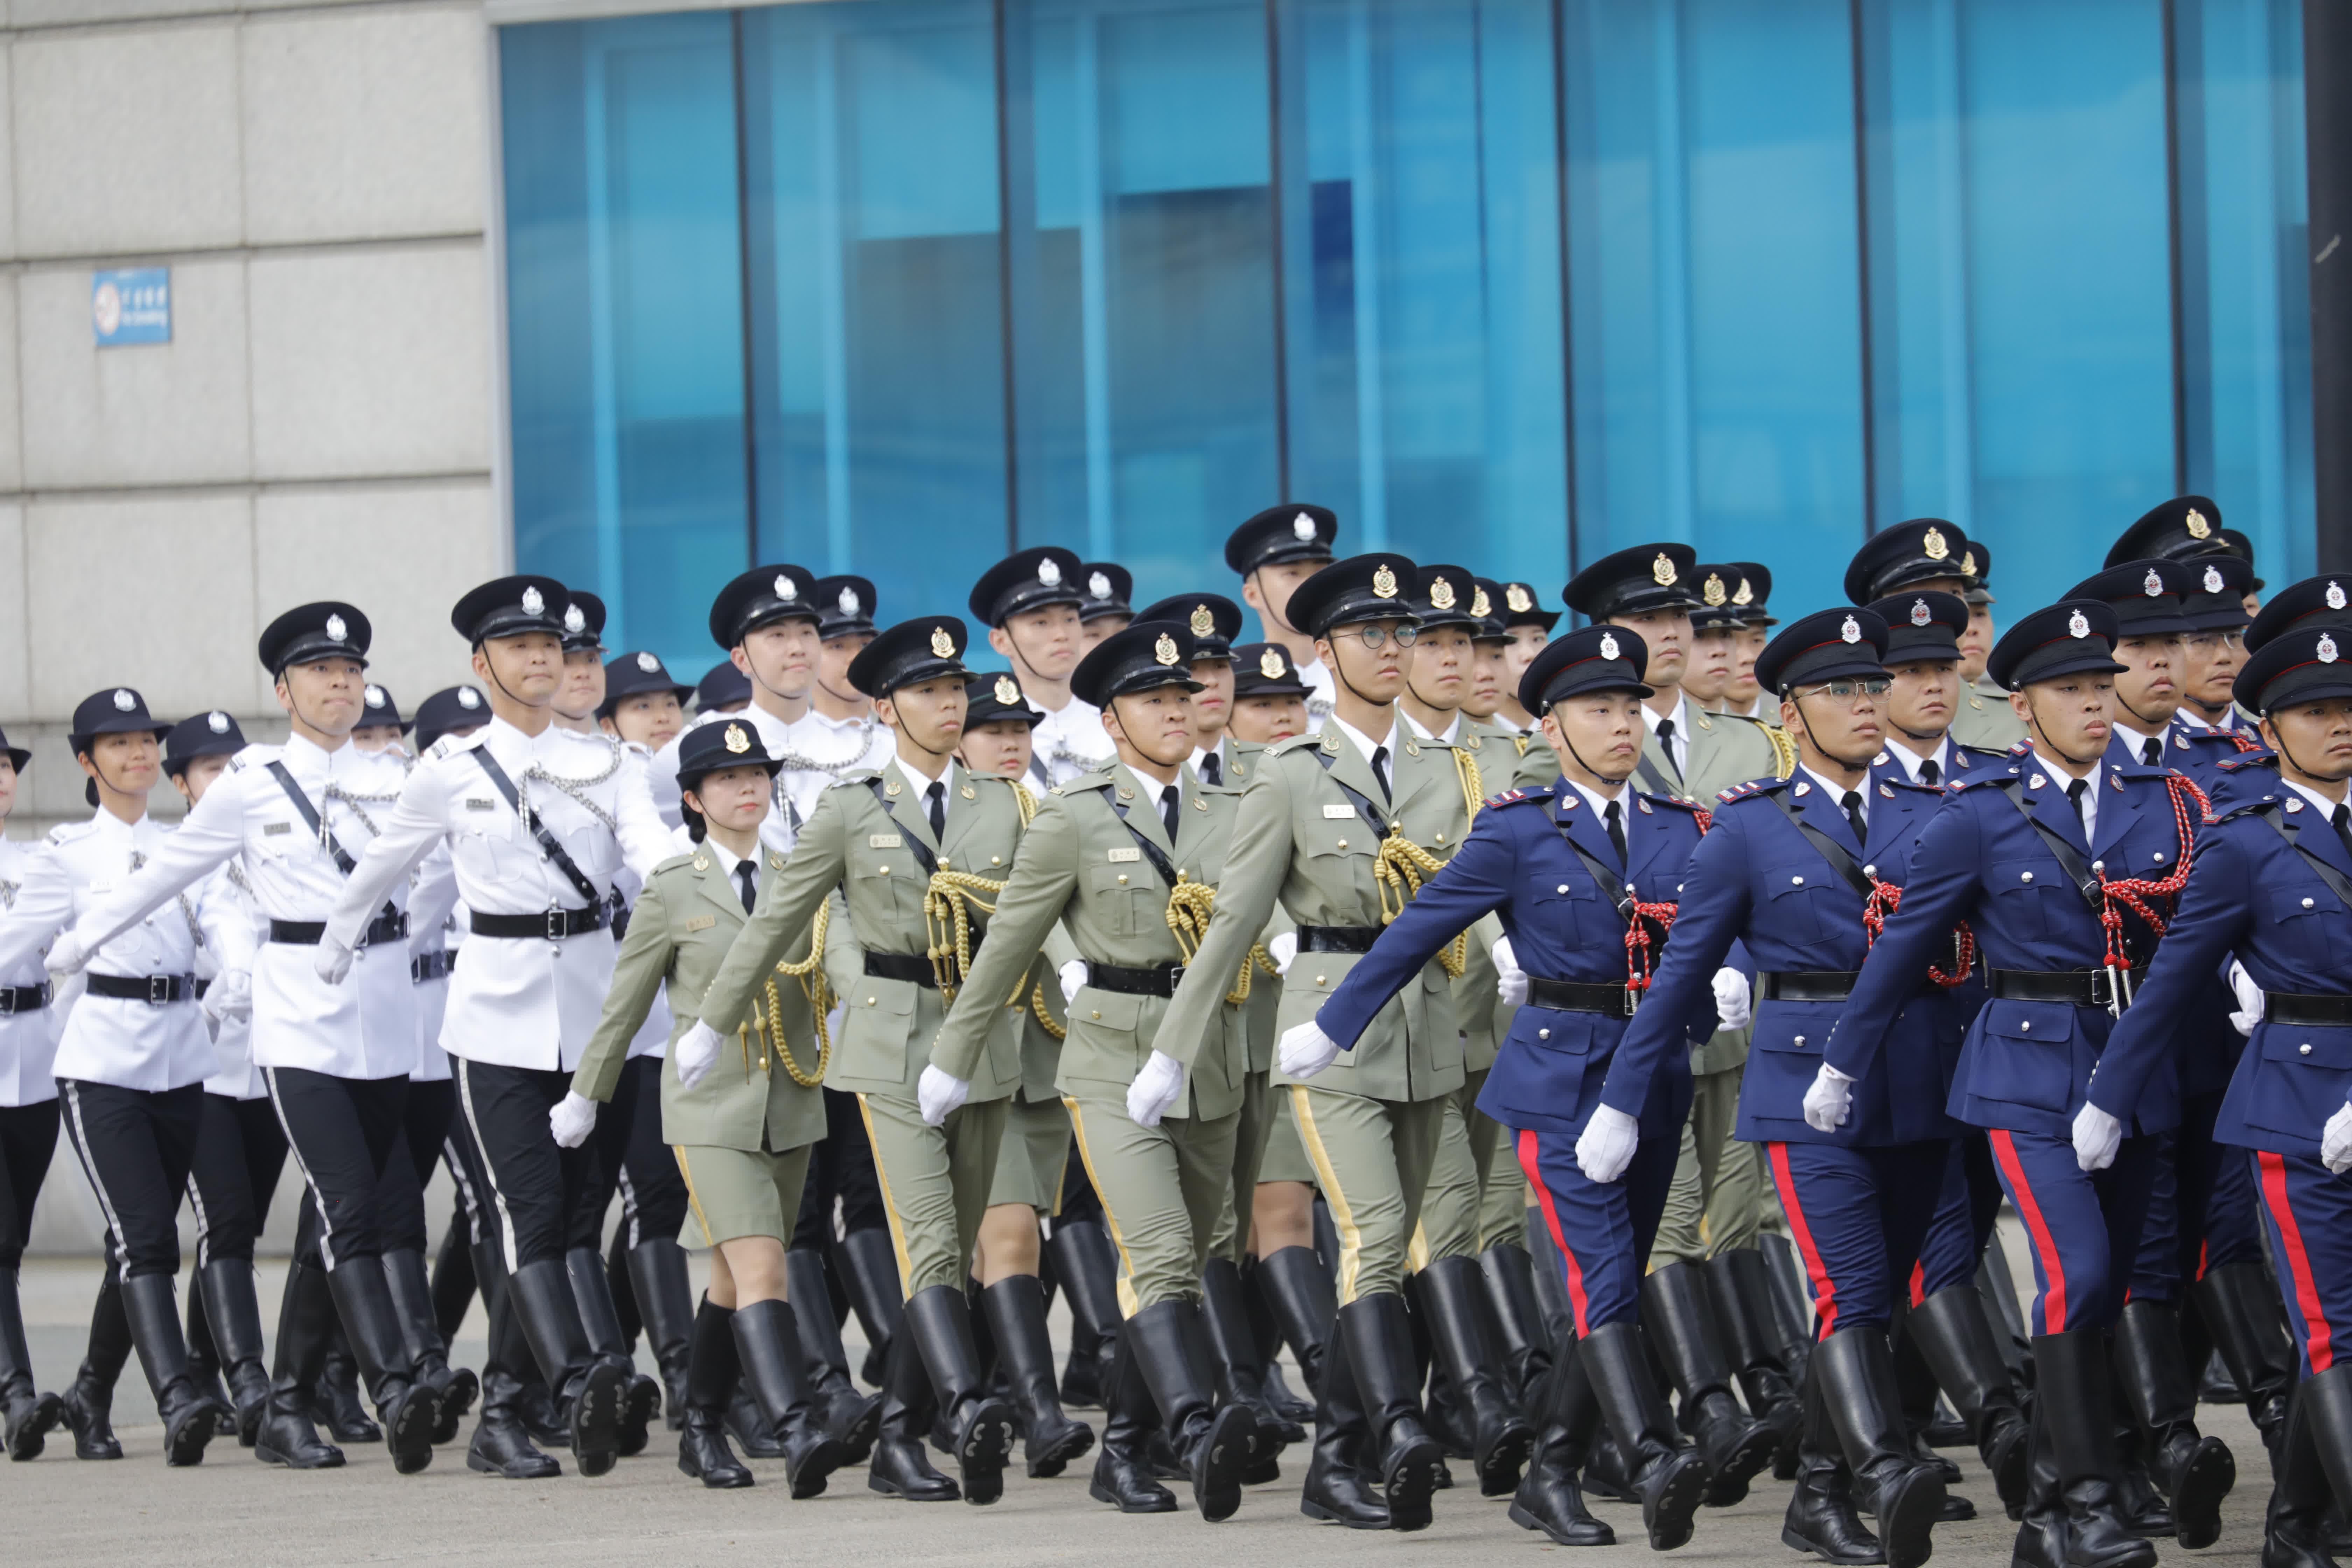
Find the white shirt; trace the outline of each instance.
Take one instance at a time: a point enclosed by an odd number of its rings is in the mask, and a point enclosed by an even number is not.
[[[1296,676],[1309,689],[1305,700],[1310,723],[1316,723],[1333,713],[1336,698],[1336,681],[1331,670],[1317,657],[1306,662],[1291,660]]]
[[[1372,766],[1376,778],[1384,776],[1392,804],[1394,787],[1398,734],[1393,720],[1387,740],[1377,741],[1341,720],[1334,713],[1328,721],[1351,742],[1369,765]],[[1373,763],[1374,751],[1384,748],[1387,753],[1385,769]]]
[[[44,1104],[57,1097],[52,1061],[66,1010],[58,1005],[0,1016],[0,1108]],[[0,933],[15,920],[55,932],[68,919],[70,892],[65,877],[39,846],[0,838]],[[0,986],[37,987],[48,982],[38,948],[20,949],[18,956],[0,969]]]
[[[1675,705],[1669,713],[1661,714],[1643,702],[1641,708],[1642,715],[1650,735],[1655,736],[1662,723],[1671,720],[1674,726],[1673,735],[1660,742],[1673,763],[1675,776],[1681,776],[1687,765],[1690,733],[1687,701],[1678,691]]]
[[[625,867],[642,879],[675,851],[649,795],[646,766],[614,740],[550,727],[534,738],[498,719],[477,734],[434,753],[416,766],[330,916],[328,940],[351,945],[394,884],[445,841],[450,846],[457,894],[470,912],[526,916],[583,906],[583,897],[545,855],[474,756],[487,746],[539,822],[542,821],[604,902]],[[571,1071],[601,1018],[617,951],[608,930],[564,940],[469,936],[452,978],[439,1044],[452,1055],[488,1064]],[[565,780],[594,810],[557,783]]]
[[[1906,741],[1890,737],[1885,752],[1902,766],[1908,779],[1915,784],[1921,783],[1921,768],[1925,763],[1933,761],[1938,769],[1938,784],[1949,784],[1951,776],[1951,742],[1947,736],[1939,738],[1933,749],[1925,754],[1913,751]]]
[[[806,822],[823,791],[857,772],[880,769],[895,753],[895,733],[872,715],[846,720],[829,719],[812,707],[804,716],[785,728],[783,751],[773,752],[786,761],[778,776],[778,786],[791,805],[793,831]]]
[[[2294,790],[2318,810],[2324,819],[2332,822],[2334,813],[2341,803],[2329,800],[2315,791],[2293,780],[2282,776],[2281,781],[2287,787]]]
[[[344,875],[271,770],[271,763],[283,764],[345,853],[357,859],[391,812],[408,776],[399,758],[344,744],[330,752],[296,734],[282,746],[250,745],[236,755],[144,868],[81,916],[75,932],[91,951],[178,893],[232,864],[240,868],[265,936],[268,921],[323,923],[344,891]],[[264,1068],[290,1067],[357,1080],[406,1077],[418,1058],[407,941],[362,948],[344,985],[330,985],[317,976],[314,945],[264,941],[253,963],[252,1062]],[[404,910],[411,890],[404,876],[389,888],[386,902]]]
[[[1801,765],[1800,771],[1811,782],[1815,788],[1826,794],[1828,805],[1843,816],[1843,797],[1849,791],[1849,786],[1841,784],[1806,766]],[[1866,824],[1868,819],[1870,800],[1868,779],[1866,775],[1860,783],[1851,787],[1851,791],[1860,797],[1860,807]]]
[[[251,967],[254,943],[251,916],[199,886],[127,926],[102,946],[89,950],[84,972],[60,986],[57,1005],[68,1008],[53,1063],[56,1076],[155,1093],[203,1082],[217,1066],[215,1047],[190,987],[184,1001],[163,1004],[87,994],[87,974],[94,973],[133,978],[164,975],[194,976],[200,945],[211,945],[223,970]],[[113,893],[174,837],[146,816],[130,825],[100,808],[89,820],[54,828],[44,851],[47,864],[66,885],[62,903],[48,890],[28,900],[20,892],[16,916],[0,924],[0,973],[9,973],[47,949],[59,931]]]
[[[2158,734],[2151,735],[2120,721],[2110,721],[2115,733],[2122,739],[2136,760],[2145,760],[2146,750],[2151,741],[2157,744],[2160,760],[2162,755],[2162,736]],[[2159,759],[2158,765],[2164,765]]]
[[[1462,716],[1458,709],[1445,731],[1442,732],[1433,731],[1413,718],[1401,705],[1394,710],[1420,739],[1440,742],[1449,745],[1457,743],[1462,731]]]
[[[1033,697],[1032,705],[1045,712],[1044,721],[1033,728],[1033,772],[1050,788],[1100,768],[1116,755],[1116,749],[1102,725],[1099,709],[1073,696],[1061,710],[1048,710]]]
[[[919,765],[894,753],[894,759],[915,797],[916,807],[928,820],[930,807],[929,791],[934,783],[940,786],[942,797],[942,820],[957,796],[956,764],[952,756],[942,759],[945,767],[936,779],[928,776]]]
[[[2098,807],[2099,772],[2095,768],[2086,776],[2087,787],[2082,792],[2080,814],[2083,821],[2085,844],[2095,843],[2095,824]],[[2036,748],[2029,756],[2030,764],[2047,773],[2050,784],[2063,792],[2074,780],[2074,775],[2066,769],[2054,765]]]

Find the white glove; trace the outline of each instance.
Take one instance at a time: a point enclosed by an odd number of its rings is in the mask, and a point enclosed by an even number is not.
[[[1638,1148],[1638,1122],[1634,1117],[1602,1104],[1596,1108],[1576,1144],[1574,1153],[1578,1167],[1590,1181],[1606,1184],[1619,1181]]]
[[[599,1107],[597,1102],[573,1091],[567,1091],[563,1099],[551,1108],[549,1114],[551,1131],[555,1142],[565,1149],[576,1149],[589,1137],[596,1123]]]
[[[50,947],[45,962],[47,973],[60,981],[70,976],[85,967],[89,957],[75,931],[68,928],[59,933]]]
[[[966,1102],[970,1090],[970,1081],[954,1077],[935,1065],[927,1065],[919,1078],[918,1087],[919,1111],[925,1125],[940,1127],[948,1116]]]
[[[1851,1087],[1857,1080],[1843,1074],[1824,1062],[1819,1069],[1814,1082],[1803,1097],[1802,1108],[1805,1122],[1819,1132],[1832,1132],[1845,1123],[1850,1114],[1852,1095]]]
[[[225,972],[214,979],[199,1002],[200,1011],[217,1026],[229,1020],[249,1016],[251,1009],[251,976],[248,970],[238,969]]]
[[[1506,936],[1497,940],[1490,951],[1498,973],[1497,993],[1502,1004],[1516,1006],[1525,1005],[1529,992],[1528,976],[1517,966],[1512,942]]]
[[[1088,969],[1087,962],[1081,959],[1075,959],[1060,966],[1057,974],[1066,1006],[1074,1005],[1077,994],[1087,983]]]
[[[1712,983],[1717,1011],[1718,1028],[1722,1030],[1738,1030],[1748,1026],[1753,1016],[1751,988],[1747,976],[1736,968],[1725,967],[1717,971]]]
[[[1271,939],[1266,945],[1270,955],[1276,963],[1277,977],[1286,977],[1296,958],[1297,951],[1297,937],[1295,931],[1285,931]]]
[[[682,1088],[692,1089],[704,1078],[717,1062],[723,1046],[723,1037],[707,1023],[697,1021],[678,1040],[668,1053],[677,1068]]]
[[[2124,1129],[2118,1120],[2087,1100],[2073,1121],[2072,1139],[2079,1168],[2086,1173],[2106,1169],[2116,1157]]]
[[[2228,974],[2229,983],[2238,1003],[2238,1009],[2229,1015],[2231,1024],[2243,1037],[2249,1037],[2263,1016],[2263,991],[2240,963],[2232,960]]]
[[[2320,1157],[2331,1173],[2340,1176],[2352,1170],[2352,1102],[2348,1102],[2332,1115],[2324,1127]]]
[[[1310,1078],[1328,1068],[1341,1049],[1312,1019],[1285,1031],[1278,1043],[1277,1062],[1282,1072],[1292,1078]]]
[[[1184,1068],[1173,1058],[1156,1049],[1130,1084],[1125,1100],[1130,1117],[1139,1127],[1158,1127],[1164,1113],[1174,1104],[1182,1092]]]
[[[348,974],[353,963],[354,953],[352,948],[329,936],[322,937],[317,947],[313,968],[320,979],[331,985],[341,985]]]

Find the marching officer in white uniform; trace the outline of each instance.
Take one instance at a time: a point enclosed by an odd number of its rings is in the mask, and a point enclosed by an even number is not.
[[[0,972],[0,1417],[5,1419],[5,1447],[12,1460],[30,1459],[41,1454],[47,1435],[63,1417],[59,1395],[39,1393],[35,1384],[18,1296],[18,1270],[35,1205],[51,1163],[58,1128],[58,1100],[52,1069],[58,1013],[51,1007],[52,987],[37,956],[26,953]],[[0,836],[0,921],[18,910],[36,848]],[[28,750],[11,746],[0,732],[0,828],[13,807],[19,774],[31,758]],[[64,884],[50,877],[47,892],[61,918]]]

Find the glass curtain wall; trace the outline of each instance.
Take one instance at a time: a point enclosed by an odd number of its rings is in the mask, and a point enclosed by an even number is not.
[[[876,579],[885,617],[960,606],[984,565],[1017,545],[1053,541],[1132,567],[1141,596],[1227,584],[1218,549],[1235,521],[1280,499],[1322,500],[1341,513],[1343,550],[1386,546],[1556,588],[1579,562],[1652,538],[1773,565],[1783,613],[1833,600],[1844,561],[1872,529],[1916,515],[1948,517],[1991,546],[2003,600],[2017,607],[2063,590],[2148,505],[2186,489],[2213,495],[2275,583],[2307,570],[2313,551],[2299,0],[817,0],[806,5],[511,26],[499,32],[517,557],[606,595],[615,645],[651,646],[688,671],[716,657],[700,630],[710,591],[748,560],[780,557]]]

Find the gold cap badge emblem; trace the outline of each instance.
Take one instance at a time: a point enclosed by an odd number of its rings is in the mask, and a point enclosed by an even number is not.
[[[937,626],[931,635],[929,646],[934,656],[940,658],[953,658],[955,651],[953,637],[945,626]]]
[[[1506,602],[1508,608],[1513,614],[1523,614],[1533,608],[1533,597],[1523,584],[1512,584],[1506,589]]]
[[[741,726],[730,723],[726,730],[723,742],[728,752],[740,755],[751,750],[751,742],[747,733]]]
[[[1392,571],[1383,563],[1376,569],[1372,580],[1372,591],[1376,596],[1384,599],[1394,598],[1398,591],[1398,581]]]
[[[1008,675],[1000,675],[994,683],[993,695],[1000,705],[1013,706],[1022,703],[1022,692],[1016,682]]]
[[[1281,679],[1286,671],[1280,650],[1270,646],[1262,651],[1258,664],[1259,670],[1262,676],[1270,679]]]
[[[1484,586],[1475,587],[1470,614],[1481,619],[1490,618],[1492,612],[1491,601]]]
[[[1156,662],[1163,667],[1172,666],[1178,662],[1180,649],[1171,636],[1163,632],[1158,637],[1154,646],[1154,658]]]
[[[1939,561],[1946,559],[1949,556],[1949,543],[1939,529],[1931,526],[1926,531],[1922,540],[1922,549],[1928,559]]]
[[[1677,581],[1677,571],[1671,558],[1662,551],[1654,558],[1653,569],[1654,579],[1660,586],[1672,585]]]
[[[2212,531],[2210,523],[2199,510],[2192,508],[2187,511],[2184,521],[2184,526],[2191,538],[2201,541],[2210,537]]]
[[[1195,637],[1203,637],[1213,635],[1215,628],[1215,617],[1207,605],[1199,604],[1192,611],[1188,621],[1189,629]]]
[[[1756,596],[1750,581],[1742,575],[1738,588],[1731,596],[1731,603],[1736,605],[1744,606],[1750,605]]]
[[[1455,592],[1450,581],[1442,576],[1433,579],[1430,593],[1430,602],[1434,608],[1441,610],[1452,610],[1456,603]]]
[[[1708,606],[1720,606],[1727,601],[1728,595],[1723,580],[1718,574],[1709,573],[1702,586],[1702,597]]]
[[[1974,577],[1978,573],[1977,562],[1972,547],[1963,552],[1960,568],[1964,575]]]

